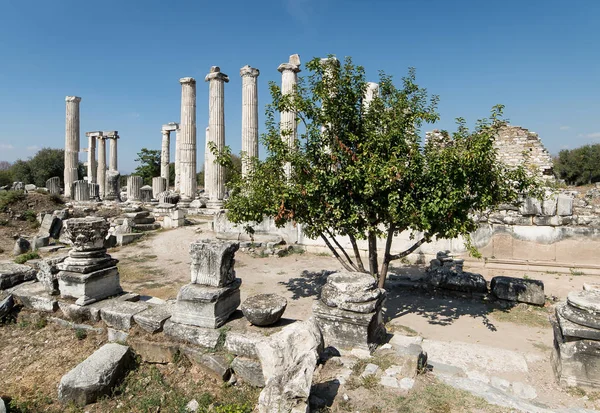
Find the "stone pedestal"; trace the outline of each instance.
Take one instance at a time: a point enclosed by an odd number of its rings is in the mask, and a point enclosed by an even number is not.
[[[59,177],[52,177],[46,181],[46,189],[47,187],[49,193],[52,194],[61,194],[60,179]]]
[[[178,295],[171,320],[175,323],[179,323],[201,327],[217,328],[224,324],[232,313],[240,306],[240,295],[239,288],[242,280],[235,278],[234,266],[235,262],[234,255],[239,247],[239,243],[225,242],[210,240],[200,240],[191,244],[190,253],[192,261],[191,268],[191,283],[182,287]]]
[[[152,200],[153,196],[153,190],[151,186],[147,185],[140,187],[140,200],[143,202],[149,202]]]
[[[106,187],[104,200],[111,201],[120,201],[120,172],[113,170],[109,170],[106,175]]]
[[[224,94],[224,84],[230,81],[228,76],[220,71],[219,66],[214,66],[210,68],[210,73],[205,77],[205,81],[209,82],[209,142],[214,144],[218,152],[223,151],[225,144]],[[218,209],[222,207],[224,203],[225,187],[224,167],[216,162],[216,158],[208,146],[206,157],[205,172],[208,172],[209,181],[205,181],[205,189],[208,193],[209,199],[207,203],[208,208]]]
[[[127,202],[136,201],[140,201],[141,197],[141,188],[143,185],[143,178],[139,176],[130,175],[127,180]]]
[[[326,285],[322,288],[320,300],[313,305],[313,313],[325,340],[325,347],[330,346],[341,349],[360,348],[370,350],[374,349],[385,338],[385,330],[382,317],[382,308],[385,298],[385,290],[377,288],[375,279],[368,274],[356,272],[341,272],[329,275]]]
[[[600,290],[583,290],[569,293],[566,303],[559,304],[556,308],[556,323],[554,323],[554,350],[552,356],[554,370],[557,380],[561,385],[570,387],[581,386],[600,388]]]
[[[75,201],[85,202],[86,201],[90,201],[90,195],[88,182],[84,180],[78,180],[73,182],[71,191],[72,199]]]
[[[80,124],[79,105],[82,98],[74,96],[66,96],[66,126],[65,141],[64,164],[64,174],[65,196],[72,198],[71,190],[73,184],[78,178],[78,172],[80,141]]]
[[[251,158],[257,158],[259,145],[258,136],[258,102],[257,79],[260,73],[258,69],[253,68],[247,65],[240,69],[240,75],[242,78],[242,167],[242,176],[247,176],[251,163]]]
[[[118,270],[116,266],[118,261],[107,255],[104,246],[105,239],[110,225],[104,218],[87,218],[74,218],[66,221],[64,234],[72,245],[68,258],[56,266],[60,271],[57,277],[59,281],[59,288],[62,297],[77,299],[76,304],[85,305],[121,293]]]
[[[166,191],[167,187],[167,181],[165,178],[161,176],[162,177],[154,177],[152,180],[152,198],[154,199],[158,199],[158,194],[159,194]]]

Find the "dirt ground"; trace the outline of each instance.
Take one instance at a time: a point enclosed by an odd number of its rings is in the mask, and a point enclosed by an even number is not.
[[[428,339],[443,341],[457,341],[505,349],[522,353],[529,361],[529,372],[522,376],[507,375],[503,378],[525,382],[533,385],[538,393],[538,401],[554,407],[591,406],[591,402],[566,392],[555,383],[550,360],[553,338],[552,328],[548,320],[552,310],[550,301],[545,309],[523,306],[508,311],[480,300],[440,295],[432,296],[419,290],[393,287],[389,290],[385,310],[385,318],[388,330],[421,335]],[[326,272],[342,269],[336,258],[323,254],[294,254],[284,257],[259,257],[239,251],[236,255],[236,274],[243,281],[241,289],[242,301],[251,295],[268,292],[280,294],[288,299],[288,306],[284,317],[293,320],[305,320],[311,316],[313,303],[326,279]],[[199,231],[198,227],[190,226],[174,230],[162,231],[135,244],[123,247],[112,253],[120,261],[121,281],[124,289],[165,299],[173,299],[182,285],[189,282],[189,244],[197,239],[213,237],[212,233]],[[509,273],[505,271],[484,274],[489,281],[494,275],[508,275],[543,280],[546,294],[556,300],[564,300],[570,291],[582,288],[583,283],[597,281],[597,277],[582,275],[561,275],[549,273]],[[398,265],[391,270],[398,276],[419,277],[425,268]]]

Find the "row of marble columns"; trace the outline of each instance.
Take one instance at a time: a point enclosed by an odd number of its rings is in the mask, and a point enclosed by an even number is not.
[[[89,183],[98,183],[99,187],[99,195],[101,199],[106,199],[107,190],[106,139],[111,140],[110,147],[108,171],[114,172],[118,171],[118,162],[117,141],[119,138],[118,131],[94,131],[85,133],[88,138],[88,144],[87,179]],[[96,142],[98,151],[98,158],[96,161]]]

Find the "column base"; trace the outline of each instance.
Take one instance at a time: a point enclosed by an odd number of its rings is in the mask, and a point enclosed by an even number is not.
[[[177,204],[178,207],[181,208],[189,208],[190,204],[192,201],[192,199],[186,196],[182,195],[180,198],[178,203]]]
[[[209,209],[223,209],[224,205],[224,201],[222,200],[208,200],[206,203],[206,208]]]

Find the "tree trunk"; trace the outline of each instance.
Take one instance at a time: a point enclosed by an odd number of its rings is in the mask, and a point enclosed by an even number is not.
[[[369,261],[369,268],[371,275],[376,276],[378,275],[378,266],[377,243],[377,237],[374,231],[369,231],[368,234]]]
[[[389,268],[389,264],[392,258],[391,254],[390,254],[393,237],[394,231],[394,226],[392,225],[388,230],[384,254],[384,258],[379,276],[378,285],[379,288],[384,288],[386,277],[387,279],[387,273]]]
[[[356,239],[352,234],[348,234],[349,238],[351,242],[356,260],[359,271],[364,272],[366,272],[361,258]]]

